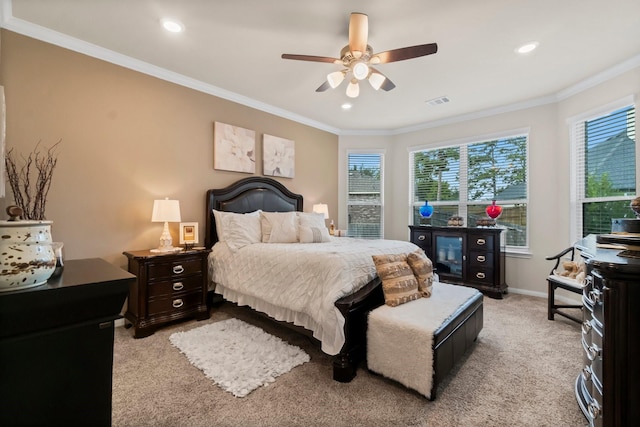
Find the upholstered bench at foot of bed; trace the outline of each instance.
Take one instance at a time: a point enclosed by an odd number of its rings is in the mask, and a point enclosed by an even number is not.
[[[367,331],[367,364],[369,370],[394,380],[418,392],[431,400],[435,399],[437,386],[473,344],[483,326],[483,297],[480,292],[472,288],[435,282],[431,298],[422,298],[396,307],[382,306],[375,309],[369,314]]]

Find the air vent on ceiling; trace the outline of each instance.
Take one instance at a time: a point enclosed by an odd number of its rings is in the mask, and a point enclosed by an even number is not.
[[[446,96],[443,96],[429,100],[425,101],[430,105],[435,106],[443,104],[450,102],[450,99]]]

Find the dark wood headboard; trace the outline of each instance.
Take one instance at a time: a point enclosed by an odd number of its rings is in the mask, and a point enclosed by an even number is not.
[[[258,176],[253,176],[238,181],[225,188],[208,190],[206,194],[206,223],[205,246],[210,249],[218,240],[213,210],[240,213],[249,213],[259,209],[264,211],[275,212],[303,211],[303,196],[289,191],[283,184],[270,178]]]

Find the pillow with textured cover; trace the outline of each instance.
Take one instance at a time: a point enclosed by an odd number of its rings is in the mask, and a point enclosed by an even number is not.
[[[432,293],[432,288],[434,279],[432,262],[426,255],[422,249],[417,249],[417,250],[407,255],[407,261],[418,283],[418,290],[423,297],[430,297]]]
[[[247,245],[261,242],[262,233],[261,232],[261,220],[259,215],[248,214],[240,215],[236,214],[231,216],[224,216],[222,219],[223,228],[225,231],[225,241],[230,248],[235,251]]]
[[[418,299],[422,296],[418,291],[418,285],[417,280],[411,268],[407,262],[407,254],[389,254],[387,255],[374,255],[372,256],[378,275],[382,282],[382,287],[386,304],[393,307]]]
[[[324,215],[316,213],[308,213],[298,212],[299,230],[299,241],[302,243],[316,243],[329,242],[331,239],[325,223]]]
[[[298,241],[298,218],[295,212],[261,212],[260,215],[261,219],[262,241],[264,243],[294,243]]]
[[[214,209],[213,212],[215,220],[216,232],[218,237],[218,241],[222,242],[226,242],[227,238],[226,227],[229,226],[229,222],[231,218],[240,218],[241,221],[245,216],[259,219],[260,210],[249,213],[244,214],[231,212],[219,211]]]

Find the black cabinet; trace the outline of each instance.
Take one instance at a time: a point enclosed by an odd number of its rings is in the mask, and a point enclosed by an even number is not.
[[[409,226],[411,242],[421,247],[432,261],[441,281],[473,287],[478,289],[490,297],[499,298],[508,290],[504,277],[504,252],[501,248],[501,235],[502,229],[495,228],[440,227],[432,226]]]
[[[575,392],[578,403],[590,426],[632,426],[640,425],[640,366],[637,359],[640,354],[640,314],[635,305],[640,299],[640,259],[619,256],[620,250],[598,248],[595,236],[590,236],[575,244],[586,260],[587,270],[586,282],[583,292],[583,320],[581,340],[583,350],[583,367],[576,380]]]
[[[66,260],[63,274],[41,286],[22,290],[0,293],[0,426],[31,426],[36,425],[59,426],[110,426],[111,420],[114,320],[119,318],[128,291],[129,283],[135,280],[135,276],[101,259]]]

